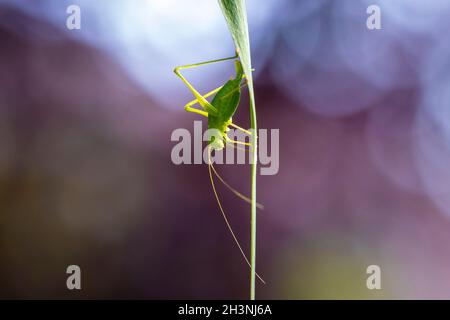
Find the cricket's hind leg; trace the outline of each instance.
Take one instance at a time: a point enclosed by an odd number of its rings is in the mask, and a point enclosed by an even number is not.
[[[196,99],[205,111],[210,112],[217,112],[217,109],[210,104],[192,85],[180,72],[180,70],[198,67],[203,65],[230,60],[235,59],[239,56],[236,52],[236,55],[232,57],[225,58],[207,61],[188,65],[180,66],[179,66],[174,69],[174,73],[185,83],[194,95]]]
[[[208,112],[194,108],[192,106],[198,103],[200,103],[198,99],[195,99],[191,101],[184,106],[185,111],[199,114],[203,116],[208,117]],[[205,99],[218,92],[223,86],[221,86],[209,92],[202,96],[205,98]]]
[[[194,108],[192,108],[192,106],[198,103],[201,105],[201,103],[198,99],[194,99],[188,103],[184,106],[184,109],[189,112],[193,112],[207,117],[208,113],[204,111]],[[220,91],[223,87],[224,86],[221,86],[209,92],[202,96],[205,98],[205,99],[215,94]],[[246,133],[247,134],[251,135],[251,132],[248,131],[236,125],[231,123],[230,125]]]

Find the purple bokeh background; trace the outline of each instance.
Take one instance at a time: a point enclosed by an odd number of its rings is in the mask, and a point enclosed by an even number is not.
[[[172,72],[174,66],[232,55],[233,45],[219,7],[214,1],[112,1],[2,0],[0,6],[0,298],[143,298],[162,299],[247,298],[249,271],[226,229],[212,194],[206,165],[173,165],[170,158],[172,130],[180,128],[192,129],[195,116],[184,112],[182,106],[193,97]],[[388,0],[358,1],[343,0],[265,1],[248,0],[248,6],[259,128],[280,128],[280,170],[276,176],[258,176],[258,200],[266,206],[258,215],[258,271],[268,283],[257,286],[259,299],[344,298],[372,299],[385,298],[450,298],[450,72],[450,1]],[[249,207],[219,185],[223,205],[244,247],[248,249]],[[189,71],[188,76],[205,93],[233,75],[233,65],[225,63]],[[245,165],[225,165],[218,168],[227,181],[245,194],[249,192],[249,167]],[[77,263],[82,269],[82,291],[75,292],[66,290],[66,266]],[[82,30],[68,31],[65,26],[67,5],[79,4],[82,11]],[[366,268],[373,263],[382,269],[382,291],[366,289]],[[382,30],[366,29],[367,8],[371,3],[381,6]],[[248,127],[247,99],[245,95],[234,122]]]

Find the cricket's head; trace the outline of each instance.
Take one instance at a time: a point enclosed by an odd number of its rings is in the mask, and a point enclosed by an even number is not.
[[[222,138],[218,138],[217,136],[212,136],[209,142],[209,146],[214,150],[221,150],[225,147],[224,142]]]

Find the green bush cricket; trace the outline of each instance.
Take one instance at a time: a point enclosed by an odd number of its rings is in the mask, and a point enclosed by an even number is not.
[[[241,88],[245,80],[245,75],[243,71],[242,65],[236,52],[236,56],[176,67],[173,71],[188,87],[195,97],[195,99],[185,105],[184,109],[188,112],[199,114],[208,118],[208,129],[215,129],[220,133],[221,139],[212,136],[208,142],[208,166],[210,179],[214,194],[219,207],[226,224],[235,242],[247,264],[252,267],[240,244],[226,216],[218,196],[215,186],[212,174],[214,173],[221,182],[229,189],[239,197],[247,202],[251,203],[251,199],[243,195],[224,181],[224,180],[217,172],[213,166],[210,157],[212,150],[221,150],[227,145],[237,145],[251,146],[249,143],[230,139],[227,134],[230,126],[242,131],[249,135],[253,133],[238,126],[232,122],[232,118],[236,111],[239,105],[241,94]],[[232,78],[223,85],[203,95],[198,92],[180,72],[179,70],[193,68],[217,62],[227,61],[228,60],[234,60],[236,72],[235,78]],[[197,102],[203,109],[192,108]],[[206,98],[215,95],[210,103]],[[261,276],[257,275],[260,280],[265,283]],[[256,205],[262,210],[261,204]]]

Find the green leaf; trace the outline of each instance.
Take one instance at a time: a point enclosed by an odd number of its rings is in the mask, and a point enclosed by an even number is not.
[[[250,45],[248,27],[246,8],[244,0],[219,0],[220,6],[224,15],[230,31],[236,48],[239,54],[244,70],[244,72],[249,82],[252,83],[253,79],[252,80]]]

